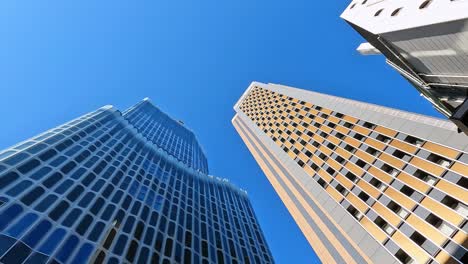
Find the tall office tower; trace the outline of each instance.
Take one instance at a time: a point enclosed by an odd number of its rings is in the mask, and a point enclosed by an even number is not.
[[[468,263],[468,226],[467,222],[468,210],[468,139],[463,135],[457,133],[455,125],[447,121],[361,102],[273,84],[253,83],[235,106],[236,113],[233,124],[323,263]]]
[[[386,57],[387,63],[413,84],[420,94],[432,103],[435,108],[453,121],[464,133],[468,134],[468,73],[468,1],[462,0],[415,0],[411,1],[401,0],[354,0],[344,12],[341,17],[347,21],[356,31],[369,42],[360,45],[358,49],[362,54],[382,54]]]
[[[180,122],[172,119],[145,99],[122,114],[111,106],[102,108],[12,147],[0,153],[0,263],[213,263],[274,263],[246,193],[225,180],[208,175],[207,161],[193,133]]]

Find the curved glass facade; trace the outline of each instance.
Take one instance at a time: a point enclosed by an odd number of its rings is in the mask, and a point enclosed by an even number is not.
[[[207,174],[208,172],[208,165],[207,160],[193,132],[186,128],[180,121],[176,121],[153,105],[147,98],[145,100],[127,110],[123,115],[139,132],[149,140],[168,153],[184,163],[188,166]]]
[[[186,139],[192,150],[199,147],[192,133],[181,126],[166,127],[160,131],[177,136],[163,147],[164,142],[157,138],[158,131],[152,131],[156,126],[145,112],[157,113],[146,100],[123,115],[110,106],[102,108],[24,142],[0,153],[0,263],[272,263],[273,260],[246,193],[226,181],[206,174],[207,168],[204,153],[197,157],[192,153],[191,160],[199,159],[199,165],[189,166],[190,154],[182,154],[170,146]],[[149,129],[138,116],[145,116]],[[172,124],[168,121],[159,124]]]

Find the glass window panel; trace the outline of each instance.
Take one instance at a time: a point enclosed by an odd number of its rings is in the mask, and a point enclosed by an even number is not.
[[[64,220],[62,224],[68,227],[71,227],[79,218],[82,212],[80,209],[76,208],[74,208],[67,216]]]
[[[64,263],[67,262],[68,258],[71,256],[77,245],[79,241],[77,237],[75,235],[71,235],[65,242],[62,247],[58,252],[56,256],[56,258]]]
[[[23,234],[25,230],[31,226],[38,217],[37,215],[32,213],[29,213],[24,216],[15,224],[11,227],[9,229],[6,233],[13,237],[18,238]]]
[[[21,198],[21,201],[25,204],[29,206],[30,205],[35,201],[37,201],[40,197],[40,196],[44,194],[45,191],[43,187],[38,186],[33,189],[28,193]]]
[[[10,172],[4,175],[0,176],[0,190],[4,188],[19,178],[19,175],[15,172]]]
[[[50,222],[45,220],[42,220],[36,227],[25,236],[23,240],[26,244],[32,248],[34,248],[37,244],[44,236],[49,230],[52,226]]]
[[[71,263],[72,264],[83,264],[88,263],[88,259],[94,249],[93,245],[89,243],[86,243],[82,245],[80,249]]]
[[[38,153],[42,150],[48,147],[47,146],[47,145],[40,143],[39,143],[28,149],[26,151],[30,153],[30,154],[34,154]]]
[[[60,217],[64,215],[65,211],[69,208],[70,204],[69,203],[65,201],[61,201],[49,214],[49,217],[54,220],[57,221]]]
[[[39,249],[39,251],[45,254],[50,255],[57,247],[64,237],[66,233],[66,231],[65,230],[60,228],[61,229],[56,229],[47,239],[42,245]]]
[[[0,256],[2,256],[16,241],[16,240],[10,237],[5,236],[0,234]]]
[[[79,233],[80,235],[84,235],[85,234],[87,230],[90,226],[93,221],[93,217],[89,214],[84,217],[83,218],[78,226],[77,225],[76,232]]]
[[[127,237],[125,235],[121,234],[119,237],[117,242],[114,248],[113,252],[118,255],[122,255],[124,249],[127,242]]]
[[[48,188],[50,188],[55,185],[58,181],[62,179],[63,177],[60,173],[56,172],[47,178],[43,183],[44,186]]]
[[[109,220],[116,208],[114,205],[110,204],[108,204],[104,212],[101,217],[102,219],[106,221]]]
[[[53,169],[49,168],[51,167],[43,167],[29,177],[33,178],[32,179],[36,180],[40,180],[42,178]]]
[[[1,263],[21,263],[28,257],[32,250],[23,243],[19,242],[8,251],[0,260]]]
[[[95,195],[95,194],[91,192],[88,192],[80,201],[78,205],[84,208],[86,208],[91,202],[94,199]]]
[[[25,174],[32,170],[36,168],[40,165],[40,161],[36,159],[33,159],[18,167],[18,171],[19,171],[23,174]]]
[[[72,180],[68,179],[66,180],[55,189],[55,192],[59,194],[63,194],[64,193],[71,187],[74,182]]]
[[[30,186],[32,185],[32,182],[28,180],[23,180],[23,181],[19,183],[13,187],[9,190],[7,192],[8,195],[15,197],[19,194],[24,191]]]
[[[35,208],[37,211],[42,212],[46,211],[47,209],[53,205],[53,204],[58,198],[57,196],[53,194],[50,194],[42,200]]]
[[[25,153],[21,152],[4,160],[3,162],[8,165],[13,166],[24,160],[30,156]],[[8,152],[2,154],[2,155],[7,153]],[[10,152],[9,154],[11,154]],[[0,158],[1,160],[1,156]]]
[[[10,151],[6,151],[2,153],[0,153],[0,160],[1,160],[6,157],[14,153],[15,153],[15,151],[9,150]]]
[[[0,230],[2,230],[13,220],[23,211],[23,208],[17,204],[14,204],[11,206],[2,213],[0,215]]]
[[[104,230],[105,226],[105,224],[101,222],[98,222],[94,227],[89,236],[89,239],[93,241],[97,241]]]

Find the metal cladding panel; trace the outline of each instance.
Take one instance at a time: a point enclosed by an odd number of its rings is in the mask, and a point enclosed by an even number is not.
[[[468,84],[468,20],[459,20],[456,21],[416,28],[382,34],[381,36],[399,50],[398,51],[428,83],[432,82],[452,84]]]

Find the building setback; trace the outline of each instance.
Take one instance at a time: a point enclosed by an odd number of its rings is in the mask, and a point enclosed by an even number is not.
[[[358,51],[365,55],[376,54],[384,54],[388,64],[409,81],[436,109],[454,122],[460,130],[468,134],[468,69],[468,1],[462,0],[415,0],[411,1],[401,0],[384,1],[380,0],[354,0],[341,15],[354,29],[369,42],[359,45]]]
[[[265,84],[253,82],[234,107],[236,113],[232,123],[313,248],[324,263],[467,263],[468,221],[468,139],[462,134],[457,133],[457,128],[453,123],[443,120],[370,104],[274,84]]]
[[[227,180],[208,175],[208,167],[206,158],[193,133],[180,122],[172,119],[145,99],[122,114],[111,106],[104,107],[5,150],[0,153],[0,263],[219,263],[274,263],[246,192],[230,184]]]

